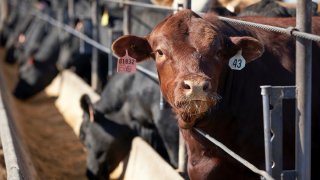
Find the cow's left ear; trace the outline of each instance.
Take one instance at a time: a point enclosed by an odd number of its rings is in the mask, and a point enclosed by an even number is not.
[[[131,35],[126,35],[117,39],[112,45],[112,49],[115,54],[120,57],[124,56],[126,54],[126,50],[128,51],[128,55],[137,60],[137,62],[139,62],[146,59],[151,57],[152,50],[146,38],[142,37],[135,36]]]
[[[244,37],[230,37],[231,40],[233,44],[235,44],[237,47],[238,48],[242,50],[242,55],[245,59],[247,63],[252,61],[258,58],[263,54],[264,50],[263,44],[261,43],[256,39],[252,37],[246,36],[242,36]]]

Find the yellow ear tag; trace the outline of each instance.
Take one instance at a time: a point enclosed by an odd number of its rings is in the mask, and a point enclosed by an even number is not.
[[[109,15],[107,11],[104,11],[104,12],[101,18],[101,25],[103,26],[107,26],[109,23]]]
[[[234,56],[230,58],[229,63],[229,67],[234,70],[242,70],[245,66],[246,62],[243,56],[242,55],[242,50],[239,50]]]

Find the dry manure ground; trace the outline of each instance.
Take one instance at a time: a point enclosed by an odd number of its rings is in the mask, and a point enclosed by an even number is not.
[[[4,79],[6,88],[10,91],[8,99],[12,106],[11,110],[18,130],[20,131],[23,138],[22,140],[26,147],[26,151],[30,153],[30,158],[35,168],[36,173],[38,177],[34,179],[47,180],[54,179],[79,180],[86,179],[85,175],[86,163],[86,154],[83,146],[71,128],[65,121],[63,117],[55,106],[55,97],[50,97],[43,92],[26,101],[20,101],[14,98],[11,93],[17,80],[17,67],[12,65],[5,64],[3,60],[4,51],[0,49],[0,72]],[[2,179],[4,171],[3,168],[3,157],[0,150],[0,179]]]

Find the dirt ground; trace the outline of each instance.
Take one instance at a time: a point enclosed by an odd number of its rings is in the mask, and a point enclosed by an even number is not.
[[[55,97],[50,97],[43,92],[28,101],[20,101],[11,96],[9,98],[13,105],[14,109],[14,116],[17,125],[22,131],[23,141],[27,146],[27,151],[30,153],[38,178],[36,179],[45,180],[57,179],[62,180],[79,180],[86,179],[85,173],[86,165],[86,154],[83,146],[72,130],[64,120],[62,116],[54,105]],[[3,51],[0,49],[0,70],[5,77],[7,87],[11,92],[17,80],[17,68],[14,66],[5,64],[3,60]],[[2,179],[1,174],[1,150],[0,153],[0,179]]]
[[[6,178],[6,173],[5,164],[4,160],[3,151],[1,147],[1,144],[0,146],[0,180],[5,180]]]

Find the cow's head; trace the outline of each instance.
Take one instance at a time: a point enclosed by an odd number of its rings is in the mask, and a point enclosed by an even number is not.
[[[21,100],[25,100],[35,95],[41,91],[48,85],[51,83],[54,78],[58,73],[58,71],[54,64],[47,63],[39,61],[35,59],[31,56],[32,57],[29,57],[27,61],[19,67],[19,73],[18,80],[14,89],[13,93],[15,97]]]
[[[109,179],[108,176],[119,164],[128,154],[130,150],[131,146],[131,141],[135,135],[133,131],[126,125],[122,125],[118,123],[107,118],[104,113],[101,112],[95,108],[95,104],[92,103],[90,98],[87,94],[83,94],[80,99],[80,104],[83,111],[83,119],[80,128],[80,141],[85,145],[87,152],[87,175],[88,179]],[[122,120],[117,119],[118,121],[123,122]]]
[[[157,25],[153,31],[147,37],[139,37],[130,35],[122,36],[114,42],[112,47],[115,54],[119,56],[124,56],[127,49],[129,55],[137,60],[138,62],[151,57],[155,59],[160,81],[161,90],[166,99],[171,105],[177,114],[179,119],[178,123],[181,128],[191,128],[199,118],[216,104],[220,97],[217,92],[221,73],[223,68],[234,55],[240,50],[247,63],[259,57],[263,52],[263,46],[259,43],[257,39],[247,36],[237,37],[230,37],[224,34],[221,28],[224,24],[215,17],[212,17],[215,21],[208,21],[189,10],[184,10],[170,16]]]

